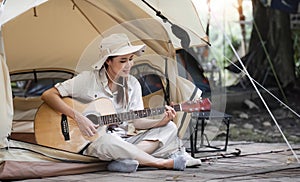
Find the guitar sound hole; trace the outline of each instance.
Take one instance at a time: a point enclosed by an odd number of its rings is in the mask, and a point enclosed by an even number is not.
[[[98,116],[94,114],[89,114],[85,116],[95,124],[98,124]]]

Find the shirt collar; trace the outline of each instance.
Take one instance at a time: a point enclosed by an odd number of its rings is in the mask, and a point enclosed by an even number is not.
[[[104,68],[100,70],[99,75],[100,81],[104,87],[108,86],[108,80],[104,69],[106,68]]]

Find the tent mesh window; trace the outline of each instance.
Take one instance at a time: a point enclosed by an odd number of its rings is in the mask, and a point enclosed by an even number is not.
[[[14,73],[10,75],[12,88],[13,96],[24,97],[32,97],[39,96],[46,90],[52,87],[57,83],[61,82],[65,80],[73,77],[74,75],[73,73],[65,71],[61,71],[55,70],[56,71],[48,70],[46,71],[32,71],[26,72]]]
[[[167,79],[166,77],[162,72],[149,64],[145,63],[141,63],[143,64],[138,64],[133,66],[131,70],[131,74],[136,77],[141,85],[142,89],[142,94],[145,108],[149,107],[149,103],[151,98],[155,96],[161,96],[163,101],[166,102],[168,94],[166,93],[166,89],[164,85],[164,82],[165,84]]]

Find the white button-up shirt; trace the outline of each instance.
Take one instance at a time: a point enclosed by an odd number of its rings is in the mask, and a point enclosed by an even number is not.
[[[134,110],[139,110],[144,109],[142,97],[141,86],[136,78],[129,74],[128,81],[128,93],[129,99],[128,108],[124,109],[122,103],[117,103],[117,91],[112,93],[108,85],[108,80],[105,73],[104,69],[101,70],[85,71],[79,74],[73,78],[57,84],[55,86],[59,92],[62,97],[69,96],[81,102],[88,103],[100,98],[109,98],[112,102],[116,113],[124,112]]]

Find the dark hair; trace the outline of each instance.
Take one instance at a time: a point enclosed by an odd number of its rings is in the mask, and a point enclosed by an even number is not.
[[[125,106],[126,108],[126,104],[127,105],[129,101],[127,100],[129,99],[128,92],[128,80],[125,78],[121,77],[120,76],[116,82],[122,85],[123,85],[123,87],[119,85],[117,85],[117,93],[118,91],[117,98],[117,102],[118,104],[122,103],[124,108]],[[108,59],[113,60],[113,58],[118,57],[116,56],[110,56],[106,59],[108,60],[110,60]],[[106,60],[103,66],[105,67],[106,70],[108,67],[108,63],[107,65]],[[124,99],[126,99],[126,103],[124,103]],[[125,89],[122,88],[124,87]],[[125,94],[124,92],[125,90]]]
[[[104,63],[102,67],[104,66],[107,70],[108,66],[109,65],[105,62],[108,60],[114,60],[112,59],[118,56],[109,56]]]

